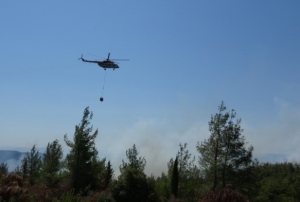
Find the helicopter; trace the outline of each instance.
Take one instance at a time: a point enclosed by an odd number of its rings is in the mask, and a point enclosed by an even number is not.
[[[105,70],[108,68],[112,68],[114,70],[120,67],[112,60],[124,61],[128,61],[128,59],[109,59],[110,55],[110,53],[108,53],[108,56],[106,60],[101,61],[91,60],[87,60],[83,58],[83,54],[80,59],[84,62],[95,63],[96,63]]]

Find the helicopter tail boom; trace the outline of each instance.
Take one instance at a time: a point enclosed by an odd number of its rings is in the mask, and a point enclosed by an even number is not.
[[[95,63],[99,63],[99,61],[95,61],[87,60],[83,58],[83,55],[80,55],[82,56],[78,59],[80,60],[80,59],[84,62]]]

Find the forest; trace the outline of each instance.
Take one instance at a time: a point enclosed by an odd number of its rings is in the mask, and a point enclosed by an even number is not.
[[[290,201],[300,201],[300,165],[296,163],[261,163],[251,155],[255,147],[247,144],[246,139],[242,134],[241,119],[236,117],[235,110],[227,110],[223,101],[218,108],[217,113],[213,114],[208,124],[210,135],[207,139],[197,143],[196,149],[200,155],[196,158],[190,154],[186,143],[179,143],[178,153],[165,164],[169,167],[167,172],[162,172],[160,176],[147,176],[144,171],[147,162],[145,157],[139,155],[138,149],[135,144],[125,152],[127,158],[122,161],[119,167],[121,175],[115,176],[109,159],[99,157],[95,142],[98,132],[91,124],[93,114],[88,107],[84,109],[83,116],[79,124],[75,126],[75,131],[72,140],[65,134],[64,140],[70,151],[64,159],[61,145],[57,139],[49,143],[41,159],[35,144],[14,172],[8,172],[8,166],[5,162],[0,165],[0,202],[10,202],[19,201],[79,202],[83,201],[112,202],[239,202],[251,201],[258,202],[271,201],[275,202]]]

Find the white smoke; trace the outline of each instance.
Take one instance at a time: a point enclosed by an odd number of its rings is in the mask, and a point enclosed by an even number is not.
[[[246,138],[254,147],[254,155],[259,158],[263,158],[264,160],[268,160],[267,156],[271,162],[277,161],[278,162],[288,161],[291,162],[300,162],[300,158],[299,154],[300,150],[299,146],[300,144],[300,107],[293,106],[289,103],[278,98],[274,98],[274,104],[277,109],[277,115],[271,120],[266,120],[263,127],[255,128],[249,125],[243,125],[245,129],[245,133],[244,134]]]

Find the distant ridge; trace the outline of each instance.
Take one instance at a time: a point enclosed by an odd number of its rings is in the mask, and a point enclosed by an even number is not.
[[[0,164],[3,163],[7,163],[9,169],[9,173],[10,172],[14,171],[17,166],[20,165],[21,165],[21,161],[27,154],[27,152],[21,152],[13,150],[0,150]],[[42,159],[43,156],[43,153],[39,153],[39,155]]]
[[[7,161],[11,159],[15,159],[16,160],[20,158],[21,156],[26,155],[27,152],[22,152],[11,150],[0,150],[0,163],[6,162]]]

